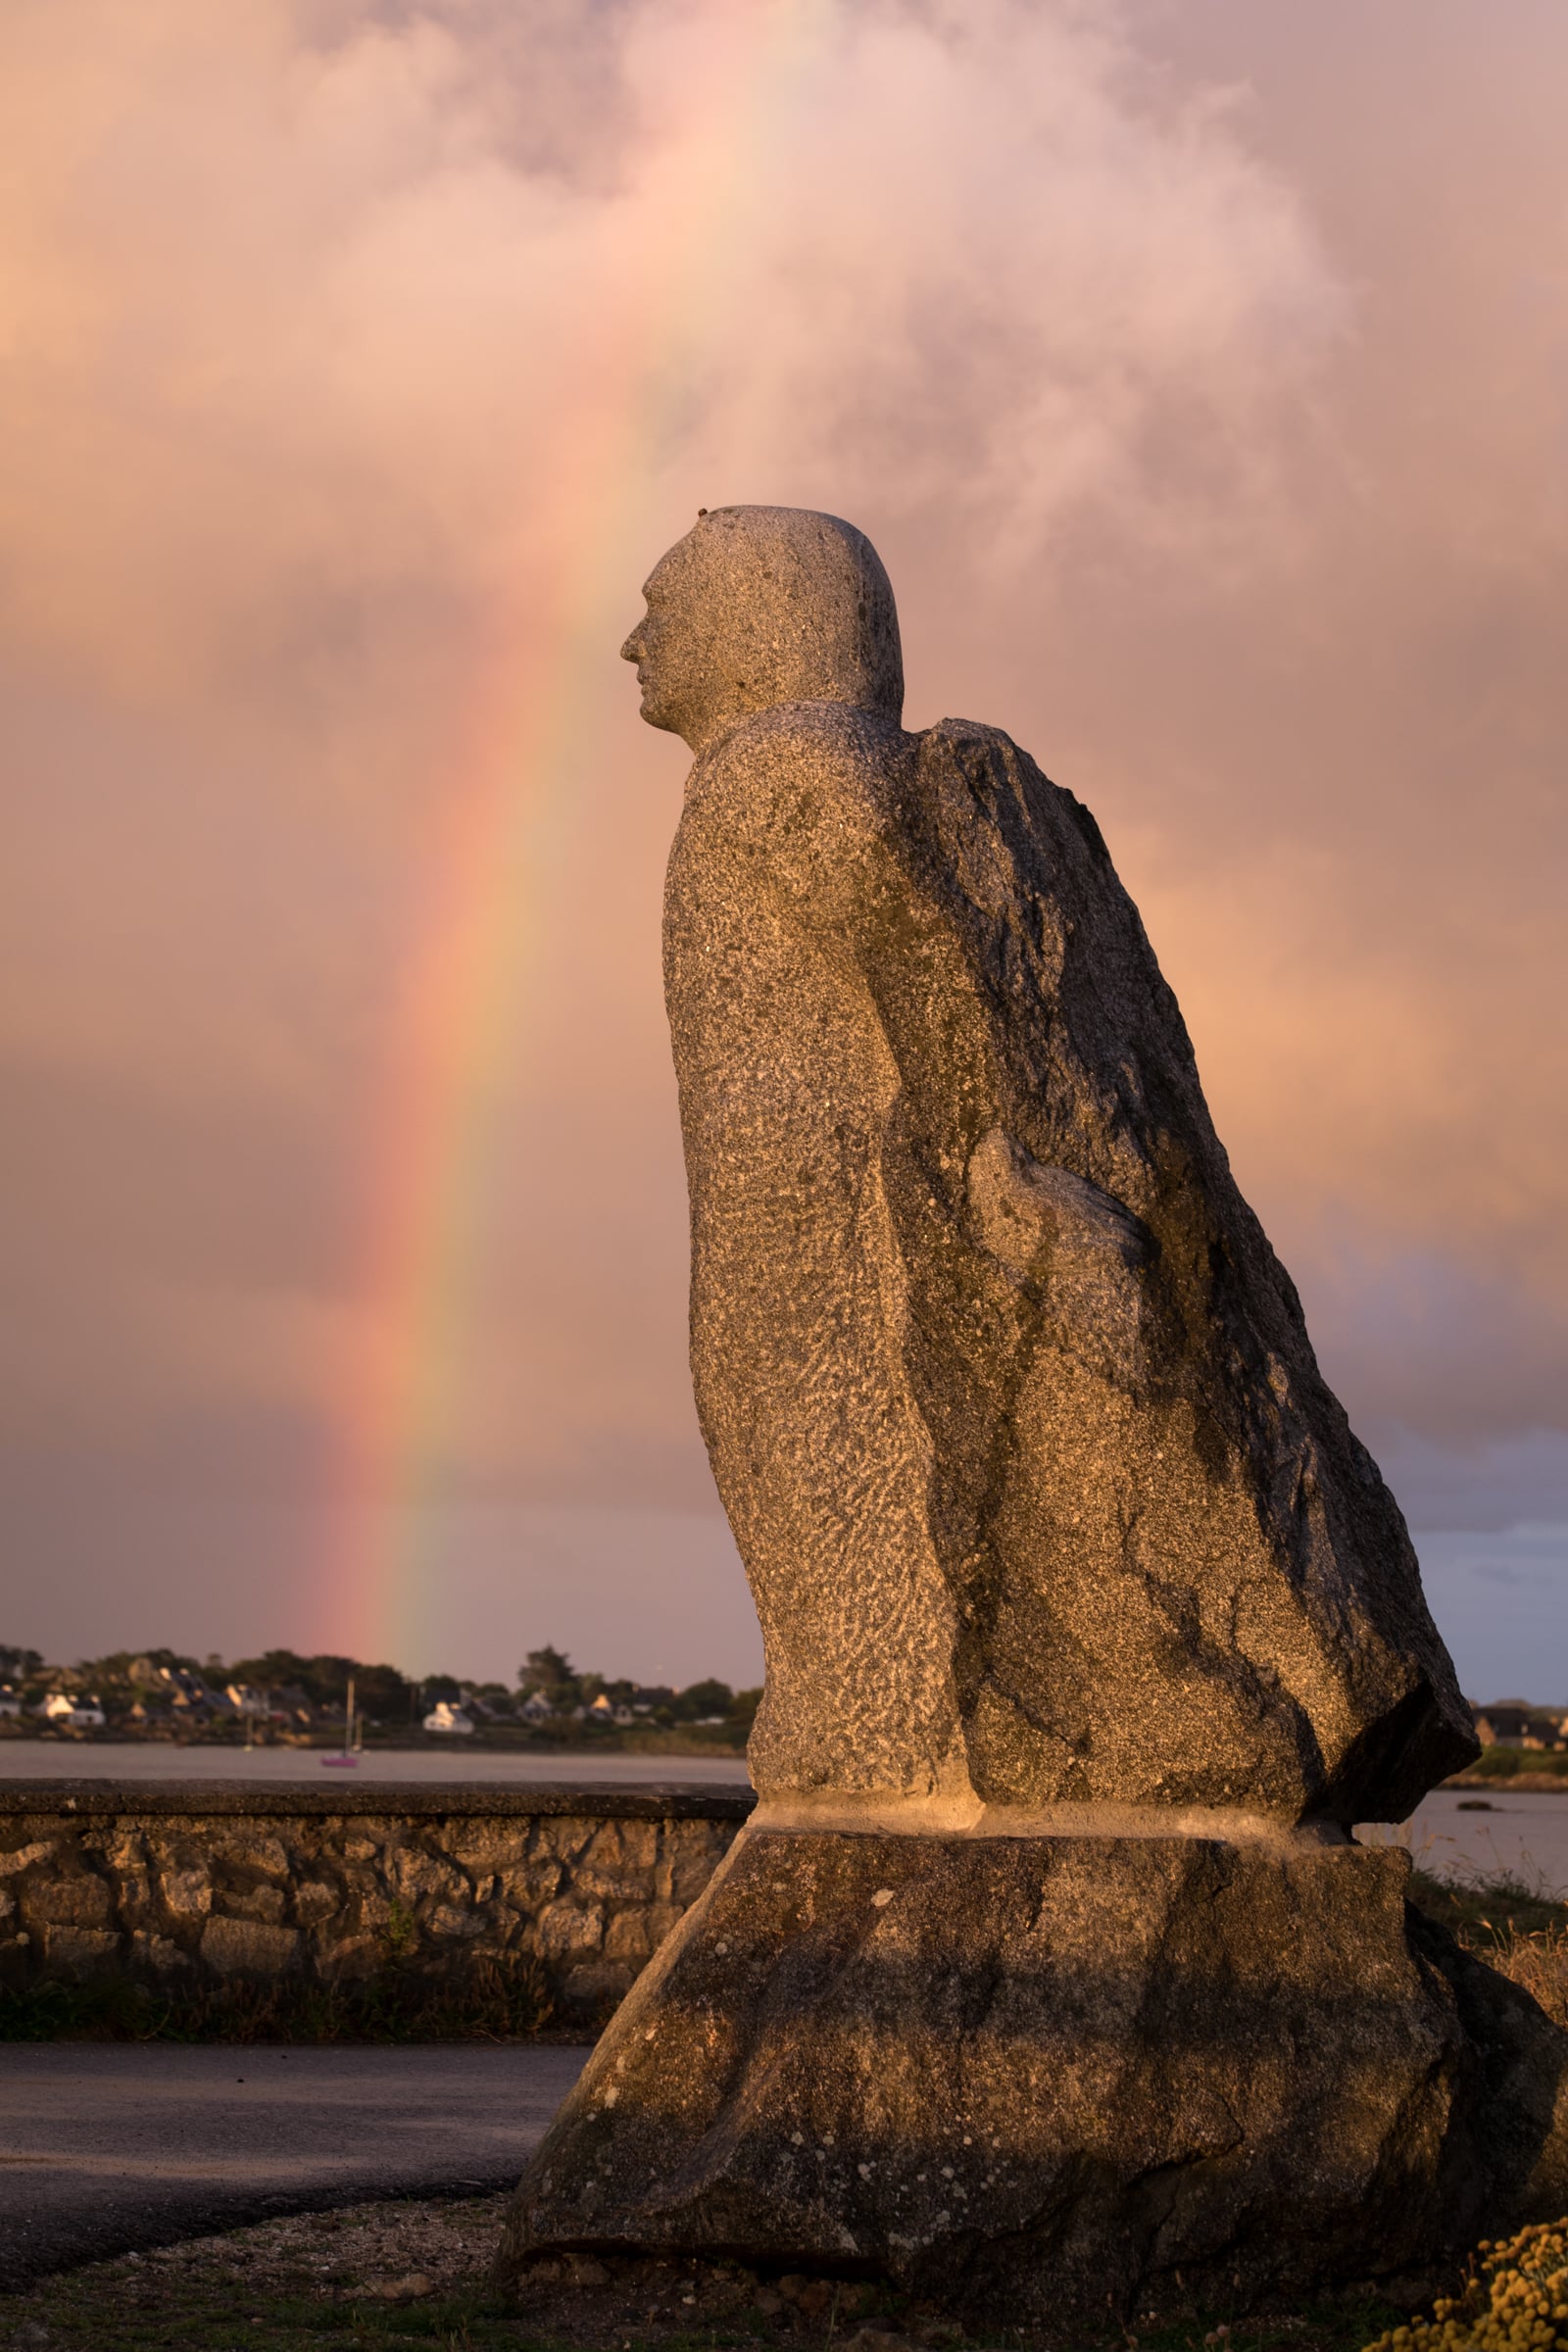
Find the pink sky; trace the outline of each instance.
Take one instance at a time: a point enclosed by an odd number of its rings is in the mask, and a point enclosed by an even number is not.
[[[1303,1295],[1323,1364],[1402,1499],[1466,1683],[1568,1695],[1568,1286],[1563,769],[1568,734],[1568,173],[1559,131],[1568,22],[1557,0],[1084,5],[957,0],[15,0],[0,25],[6,271],[0,623],[10,839],[3,906],[5,1587],[0,1635],[62,1654],[160,1640],[198,1650],[338,1641],[415,1667],[500,1673],[551,1638],[611,1670],[754,1677],[757,1639],[697,1440],[684,1363],[685,1208],[659,988],[659,900],[683,749],[642,728],[617,649],[650,564],[704,504],[795,502],[847,514],[876,540],[901,597],[913,725],[953,711],[1004,725],[1095,809],[1187,1014],[1221,1137]]]

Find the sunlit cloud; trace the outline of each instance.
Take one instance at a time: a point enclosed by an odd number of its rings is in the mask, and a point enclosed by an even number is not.
[[[711,1511],[684,1367],[684,1208],[657,972],[659,881],[681,771],[677,747],[640,731],[614,653],[648,565],[701,506],[747,498],[828,506],[866,526],[891,564],[905,618],[912,724],[953,710],[1004,724],[1096,808],[1187,1012],[1222,1136],[1304,1293],[1331,1379],[1422,1489],[1440,1459],[1568,1424],[1560,892],[1568,245],[1532,91],[1563,60],[1548,19],[1488,62],[1446,16],[1423,53],[1426,133],[1395,103],[1401,51],[1337,8],[1289,27],[1247,11],[896,0],[618,0],[617,6],[23,0],[0,26],[9,269],[0,417],[26,460],[0,477],[0,674],[14,698],[15,841],[1,947],[0,1051],[13,1080],[11,1445],[27,1463],[25,1544],[48,1554],[51,1490],[89,1461],[165,1493],[182,1477],[288,1504],[293,1548],[338,1492],[365,1525],[435,1527],[465,1494],[539,1507]],[[1355,108],[1313,95],[1314,44],[1361,41]],[[115,1583],[110,1504],[100,1573],[73,1536],[74,1626]],[[441,1562],[425,1543],[398,1600],[414,1643]],[[1430,139],[1446,111],[1467,125],[1462,201]]]

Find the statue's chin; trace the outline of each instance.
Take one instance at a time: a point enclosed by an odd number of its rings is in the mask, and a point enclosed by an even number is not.
[[[683,713],[661,702],[657,695],[645,689],[641,702],[641,716],[644,722],[655,728],[679,734],[683,732]]]

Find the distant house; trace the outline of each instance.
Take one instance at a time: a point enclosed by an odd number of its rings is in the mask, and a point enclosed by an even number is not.
[[[190,1723],[207,1717],[215,1706],[214,1696],[200,1677],[185,1669],[152,1665],[147,1659],[137,1659],[130,1670],[131,1680],[141,1687],[149,1689],[153,1696],[166,1702],[178,1718]]]
[[[20,1718],[23,1712],[23,1701],[20,1695],[11,1685],[2,1685],[0,1689],[0,1717],[11,1718]]]
[[[428,1732],[449,1735],[471,1735],[475,1728],[471,1719],[462,1708],[445,1701],[440,1701],[423,1717],[423,1729]]]
[[[37,1711],[47,1720],[59,1727],[76,1729],[101,1728],[106,1724],[106,1716],[100,1700],[95,1696],[87,1696],[57,1690],[47,1694]]]
[[[518,1709],[519,1716],[525,1722],[537,1724],[554,1718],[556,1711],[541,1692],[536,1690],[530,1691]]]
[[[1565,1723],[1549,1711],[1533,1708],[1522,1702],[1503,1702],[1472,1709],[1477,1738],[1484,1747],[1496,1744],[1534,1750],[1556,1749],[1564,1744]]]
[[[630,1725],[634,1720],[632,1708],[624,1703],[612,1702],[607,1693],[601,1692],[596,1697],[586,1711],[588,1721],[602,1724],[612,1722],[618,1726]]]

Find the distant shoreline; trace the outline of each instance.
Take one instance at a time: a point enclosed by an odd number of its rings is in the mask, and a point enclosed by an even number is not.
[[[745,1757],[746,1745],[685,1730],[607,1730],[576,1739],[487,1727],[466,1735],[376,1732],[365,1737],[363,1753],[539,1754],[578,1757],[612,1754]],[[68,1731],[27,1727],[0,1720],[0,1740],[62,1747],[134,1746],[246,1753],[244,1738],[228,1734],[151,1732],[134,1727],[106,1726],[101,1730]],[[337,1753],[341,1747],[341,1734],[272,1736],[253,1742],[249,1753],[273,1749]]]
[[[1512,1792],[1568,1794],[1568,1774],[1545,1772],[1521,1772],[1512,1775],[1467,1771],[1439,1784],[1441,1788],[1485,1790],[1497,1797]]]

